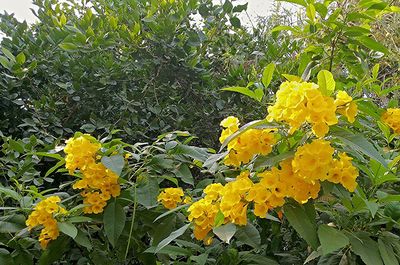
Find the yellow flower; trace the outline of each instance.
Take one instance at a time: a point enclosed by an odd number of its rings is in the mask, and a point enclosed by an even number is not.
[[[43,227],[40,234],[39,239],[42,248],[45,249],[50,241],[55,239],[59,236],[59,232],[56,219],[54,217],[55,214],[67,214],[67,211],[62,207],[57,204],[62,200],[57,196],[51,196],[40,202],[35,206],[34,211],[27,217],[26,224],[29,230],[37,226],[42,225]]]
[[[316,84],[312,83],[291,81],[293,82],[283,82],[276,95],[276,101],[274,105],[269,107],[267,119],[270,121],[276,120],[285,122],[290,125],[289,133],[292,134],[306,122],[311,123],[313,133],[318,137],[322,137],[328,133],[330,125],[335,125],[338,121],[335,114],[336,108],[333,98],[323,95]]]
[[[71,138],[66,141],[66,146],[64,149],[64,151],[67,155],[65,159],[66,161],[66,167],[71,175],[73,174],[76,169],[84,169],[86,165],[94,162],[96,154],[99,150],[101,146],[98,142],[94,141],[92,137],[87,134],[82,135],[76,138]]]
[[[345,188],[353,193],[357,186],[356,178],[357,178],[359,174],[357,169],[355,168],[351,162],[352,158],[345,153],[339,153],[339,160],[335,159],[333,160],[331,168],[328,175],[327,180],[334,183],[341,183]]]
[[[347,92],[343,91],[339,91],[336,96],[335,105],[337,108],[337,112],[342,115],[346,117],[350,123],[353,123],[357,114],[358,108],[356,103],[354,102],[352,97],[347,94]]]
[[[400,108],[388,108],[383,114],[381,118],[382,122],[386,124],[393,130],[395,134],[400,134]]]
[[[159,194],[157,200],[162,203],[165,208],[169,209],[173,209],[177,207],[177,204],[182,202],[182,198],[184,195],[182,188],[166,188]]]

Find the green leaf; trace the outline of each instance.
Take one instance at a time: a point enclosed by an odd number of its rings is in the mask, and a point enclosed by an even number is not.
[[[302,81],[301,77],[293,75],[287,74],[282,74],[283,77],[289,81],[293,81],[300,82]]]
[[[180,178],[183,182],[191,185],[194,186],[194,179],[191,172],[189,168],[186,164],[181,164],[178,169],[175,173],[176,177]]]
[[[262,82],[265,88],[267,88],[269,85],[272,79],[273,74],[275,69],[275,64],[273,63],[269,63],[265,68],[262,75]]]
[[[203,254],[196,256],[191,256],[190,259],[194,261],[196,265],[205,265],[207,261],[208,257],[208,253],[203,253]]]
[[[124,228],[125,224],[126,217],[125,212],[122,206],[114,202],[110,202],[112,203],[109,203],[104,212],[103,220],[105,233],[111,244],[115,247],[116,243],[122,232]]]
[[[12,198],[17,201],[21,201],[22,200],[22,196],[17,192],[9,188],[4,187],[0,187],[0,194],[5,194],[5,196],[4,197],[2,196],[4,199],[7,195],[8,196]]]
[[[108,157],[106,156],[102,157],[101,161],[103,165],[112,171],[117,175],[120,176],[125,163],[124,159],[122,155],[116,155]]]
[[[352,134],[336,126],[334,131],[332,131],[332,135],[334,136],[347,145],[353,149],[358,151],[370,158],[372,158],[378,161],[384,166],[387,168],[387,163],[380,153],[376,150],[376,149],[363,135],[359,134]]]
[[[326,255],[344,247],[348,245],[349,244],[349,240],[347,236],[342,232],[334,228],[327,225],[320,225],[318,229],[318,236],[321,243],[322,251],[323,255]]]
[[[237,13],[247,10],[248,4],[249,3],[246,3],[242,5],[238,5],[234,7],[232,12],[234,13],[237,12]]]
[[[299,234],[302,238],[306,240],[309,245],[315,250],[316,250],[319,244],[318,240],[317,231],[317,227],[315,222],[315,218],[311,217],[304,206],[294,202],[292,203],[288,203],[283,207],[285,215],[291,225]]]
[[[56,261],[60,259],[66,251],[70,249],[69,247],[70,239],[69,237],[64,236],[60,235],[56,240],[50,242],[47,248],[42,253],[39,260],[38,264],[41,265],[47,265],[52,264]]]
[[[370,49],[381,52],[385,54],[389,53],[389,50],[382,44],[378,42],[367,36],[361,36],[356,38],[361,44]]]
[[[169,244],[174,240],[184,234],[191,224],[192,223],[189,223],[185,225],[177,230],[173,231],[169,236],[161,241],[157,246],[154,251],[154,253],[157,253]]]
[[[65,159],[61,159],[63,160],[60,160],[57,164],[52,167],[45,173],[45,177],[49,176],[51,174],[59,168],[65,164]]]
[[[380,66],[379,63],[377,65],[376,63],[372,69],[372,77],[375,79],[377,79],[379,71]]]
[[[280,154],[272,156],[259,156],[255,159],[254,164],[254,168],[265,167],[273,166],[286,159],[294,156],[294,151],[289,151],[291,152],[287,152]]]
[[[159,188],[158,183],[156,178],[150,177],[149,177],[146,184],[142,185],[137,188],[137,202],[142,205],[148,209],[157,205],[157,197],[159,193]]]
[[[385,242],[381,239],[379,237],[378,242],[378,247],[382,258],[385,265],[399,265],[399,262],[396,257],[393,250],[393,249],[389,242],[389,244],[385,244]]]
[[[26,59],[25,54],[22,52],[20,53],[16,56],[16,62],[21,65],[25,63]]]
[[[319,89],[322,93],[323,94],[329,96],[334,92],[336,83],[333,77],[332,73],[326,70],[321,70],[318,74],[317,76]]]
[[[96,127],[95,125],[91,124],[85,124],[81,126],[80,129],[85,131],[89,133],[91,133],[95,131]]]
[[[156,222],[166,216],[168,216],[168,215],[181,210],[181,209],[186,208],[190,205],[186,204],[185,205],[181,205],[177,207],[167,211],[160,215],[156,218],[154,219],[153,223]]]
[[[4,47],[2,47],[2,51],[5,56],[11,61],[15,63],[16,62],[16,58],[15,57],[9,50]]]
[[[380,256],[378,243],[369,237],[367,233],[362,233],[360,232],[355,235],[350,237],[350,241],[353,252],[360,256],[363,262],[367,265],[383,265],[382,260]]]
[[[239,252],[240,258],[240,259],[245,262],[242,264],[261,265],[279,265],[279,263],[272,259],[260,254],[254,254],[247,252]]]
[[[9,60],[5,57],[4,56],[0,56],[0,63],[4,68],[9,69],[13,66],[12,65]]]
[[[259,102],[262,100],[260,99],[255,94],[255,92],[246,87],[225,87],[227,88],[223,88],[220,90],[227,91],[228,91],[240,93],[258,101]]]
[[[63,43],[59,44],[59,47],[64,50],[67,51],[74,51],[78,49],[78,48],[75,44],[71,43]]]
[[[72,223],[66,222],[58,222],[57,224],[60,231],[65,234],[69,236],[74,240],[78,233],[78,229]]]
[[[219,239],[228,244],[233,236],[235,235],[236,231],[236,225],[232,223],[227,223],[229,224],[222,225],[218,227],[213,228],[213,233],[218,236]]]
[[[91,250],[93,247],[88,237],[82,230],[78,229],[78,231],[77,235],[74,239],[75,242],[84,247],[88,249],[89,250]]]
[[[223,212],[219,210],[215,217],[214,222],[214,227],[218,227],[222,225],[224,223],[225,217],[223,213],[221,213]]]
[[[233,27],[238,28],[242,27],[241,26],[241,23],[239,18],[235,17],[231,17],[230,19],[230,23],[231,23]]]
[[[157,247],[151,247],[145,250],[144,253],[149,253],[162,254],[180,256],[191,256],[192,254],[190,250],[188,249],[183,248],[175,246],[170,246],[168,245],[157,251]]]
[[[316,12],[315,8],[313,4],[309,4],[306,9],[306,13],[307,17],[312,21],[310,22],[314,22],[315,20]]]
[[[20,143],[19,142],[12,139],[10,139],[9,142],[8,142],[11,148],[21,154],[24,153],[24,146]]]
[[[26,229],[25,220],[25,216],[21,214],[12,214],[10,215],[5,215],[0,217],[0,233],[16,233],[22,231],[25,227]]]
[[[249,221],[246,226],[242,227],[239,228],[236,233],[235,236],[237,239],[239,241],[256,249],[260,247],[261,241],[261,237],[259,232],[254,225],[252,225]]]
[[[307,2],[304,0],[277,0],[280,2],[285,2],[292,3],[300,5],[304,7],[307,7]]]

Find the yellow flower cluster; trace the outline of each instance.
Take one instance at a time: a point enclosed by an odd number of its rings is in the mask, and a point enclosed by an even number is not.
[[[383,122],[389,126],[391,128],[392,128],[395,134],[400,134],[400,108],[388,108],[383,114],[381,118]]]
[[[340,183],[348,190],[352,192],[356,189],[357,185],[356,179],[359,173],[357,169],[353,166],[351,162],[352,158],[345,153],[340,153],[339,156],[340,159],[334,159],[330,170],[328,176],[327,180],[334,183]]]
[[[182,188],[166,188],[159,194],[157,200],[162,203],[165,208],[169,209],[173,209],[177,207],[178,203],[180,203],[182,202],[182,198],[184,195]]]
[[[336,111],[341,114],[346,116],[350,122],[354,122],[354,118],[357,113],[357,105],[345,91],[339,91],[335,100],[331,97],[323,95],[316,84],[312,83],[291,81],[282,83],[279,90],[276,95],[276,103],[272,106],[268,107],[268,114],[267,119],[270,121],[284,121],[290,125],[289,133],[291,134],[301,127],[303,123],[307,122],[312,125],[312,132],[318,137],[323,137],[329,132],[329,126],[339,123],[336,115]]]
[[[43,225],[39,238],[40,243],[42,248],[45,249],[50,241],[56,239],[59,235],[59,231],[56,219],[54,218],[56,214],[65,214],[68,212],[63,208],[57,204],[62,200],[57,196],[51,196],[40,202],[36,205],[33,212],[31,213],[26,221],[26,224],[30,230],[36,226]]]
[[[120,193],[120,186],[118,182],[118,177],[115,173],[108,169],[100,162],[96,162],[96,156],[101,146],[93,137],[86,134],[78,137],[69,139],[64,150],[67,155],[66,158],[66,167],[72,175],[76,169],[79,169],[83,176],[83,179],[77,181],[73,186],[74,189],[85,189],[80,193],[84,198],[83,203],[88,205],[82,210],[86,213],[101,213],[106,205],[108,200],[112,197],[117,197]]]
[[[308,182],[313,184],[319,181],[327,180],[334,183],[340,183],[347,189],[353,192],[357,185],[356,179],[359,174],[357,169],[351,163],[352,158],[348,157],[346,153],[339,154],[340,161],[333,158],[334,151],[329,142],[321,139],[312,141],[312,143],[306,144],[298,148],[292,161],[293,171],[296,175]]]
[[[278,167],[273,167],[269,170],[256,174],[259,180],[255,183],[250,179],[248,170],[243,172],[234,180],[224,185],[218,183],[208,185],[204,190],[205,197],[190,205],[188,220],[194,223],[194,234],[197,239],[207,242],[210,238],[209,233],[213,228],[217,214],[222,213],[224,218],[223,223],[233,223],[239,225],[246,225],[249,207],[253,206],[254,214],[262,218],[266,218],[267,212],[271,209],[283,206],[286,198],[292,198],[298,202],[303,204],[312,198],[317,198],[320,188],[320,182],[326,180],[336,183],[340,183],[350,191],[354,191],[357,185],[356,180],[358,172],[351,162],[352,158],[343,153],[339,154],[339,159],[333,158],[334,151],[329,142],[321,139],[317,139],[298,148],[293,158],[287,159],[281,162]]]
[[[272,132],[276,131],[272,129],[249,129],[231,141],[229,143],[227,147],[229,152],[224,161],[225,165],[230,165],[238,167],[243,163],[248,163],[254,156],[258,154],[265,155],[269,154],[272,150],[273,146],[276,142],[275,134]],[[231,135],[239,129],[239,121],[236,117],[230,116],[221,121],[221,126],[225,128],[222,132],[219,140],[222,143]]]
[[[281,161],[280,168],[274,167],[270,170],[262,172],[258,174],[260,181],[254,185],[247,195],[247,201],[254,201],[254,214],[262,218],[266,218],[266,215],[269,209],[271,209],[282,206],[285,202],[284,198],[292,198],[301,203],[306,203],[311,198],[316,198],[320,189],[320,185],[319,182],[313,183],[309,183],[294,173],[292,166],[292,159]]]

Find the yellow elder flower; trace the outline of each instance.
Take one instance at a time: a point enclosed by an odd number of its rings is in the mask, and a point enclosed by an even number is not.
[[[386,124],[393,130],[395,134],[400,134],[400,108],[388,108],[383,114],[381,118],[382,122]]]
[[[353,123],[357,114],[358,110],[357,104],[354,102],[352,97],[347,94],[347,92],[343,91],[339,91],[336,96],[335,104],[337,108],[337,112],[342,115],[346,117],[350,123]]]
[[[331,169],[330,169],[327,180],[334,183],[338,183],[342,184],[345,188],[353,193],[357,186],[356,178],[358,177],[359,173],[357,169],[353,165],[351,162],[352,158],[345,153],[339,153],[339,160],[335,159],[333,160]]]
[[[67,155],[65,159],[66,161],[66,167],[71,175],[73,174],[76,169],[84,169],[86,165],[93,163],[95,161],[95,157],[101,146],[100,144],[94,141],[90,135],[85,134],[76,138],[71,138],[66,141],[66,145],[64,151]]]
[[[59,236],[59,232],[56,219],[54,217],[55,214],[65,214],[68,212],[63,208],[57,204],[62,200],[57,196],[51,196],[40,202],[36,205],[33,212],[31,213],[26,221],[27,228],[30,230],[37,226],[42,225],[43,227],[40,234],[39,239],[42,248],[45,249],[50,241],[55,239]]]
[[[177,207],[177,204],[182,202],[182,198],[184,195],[182,188],[166,188],[159,194],[157,200],[162,203],[165,208],[169,209],[173,209]]]
[[[334,149],[330,146],[330,142],[321,139],[317,139],[312,141],[312,143],[306,144],[298,148],[295,154],[295,156],[292,162],[293,170],[294,173],[307,182],[312,183],[319,180],[324,181],[328,174],[331,164],[333,157]]]
[[[323,95],[316,84],[312,83],[291,81],[282,83],[276,95],[276,103],[272,106],[268,107],[268,114],[267,119],[270,121],[276,120],[288,123],[290,126],[289,134],[293,133],[302,126],[305,122],[311,123],[313,133],[318,137],[322,137],[327,134],[330,125],[335,125],[338,121],[335,114],[336,108],[333,98]]]
[[[189,215],[188,220],[194,223],[194,235],[196,239],[201,240],[207,240],[208,233],[212,230],[214,223],[216,214],[219,212],[219,204],[204,198],[194,203],[188,208]]]

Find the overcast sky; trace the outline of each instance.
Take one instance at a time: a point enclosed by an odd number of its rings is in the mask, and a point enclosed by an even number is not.
[[[10,13],[14,13],[17,19],[22,21],[25,20],[29,23],[35,22],[36,17],[32,13],[30,9],[34,7],[30,0],[0,0],[0,12],[3,14],[4,10]],[[233,2],[235,5],[239,4],[243,4],[248,2],[248,12],[251,17],[264,16],[268,14],[271,10],[273,0],[237,0]],[[213,1],[219,3],[221,0],[215,0]],[[243,18],[245,21],[246,19],[244,16]]]

